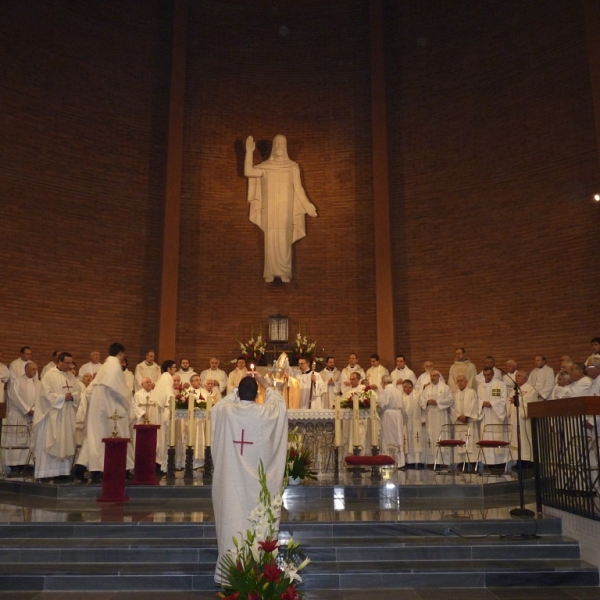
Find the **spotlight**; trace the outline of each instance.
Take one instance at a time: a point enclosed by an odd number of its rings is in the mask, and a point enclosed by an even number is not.
[[[600,194],[595,194],[594,197],[594,199],[596,202],[600,202]]]

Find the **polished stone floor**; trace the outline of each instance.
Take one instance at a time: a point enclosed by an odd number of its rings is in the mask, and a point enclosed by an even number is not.
[[[600,600],[600,588],[576,588],[562,587],[560,588],[489,588],[485,589],[433,588],[372,590],[368,592],[361,590],[308,590],[304,593],[303,600]],[[216,596],[215,592],[4,592],[0,591],[0,600],[204,600],[215,600]]]

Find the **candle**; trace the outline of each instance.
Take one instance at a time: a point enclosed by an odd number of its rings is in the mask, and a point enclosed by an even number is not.
[[[209,394],[206,400],[206,407],[205,430],[205,444],[207,447],[211,446],[211,412],[213,401],[212,394]]]
[[[371,446],[378,446],[378,432],[377,413],[376,409],[377,405],[376,397],[372,393],[370,409],[371,431]]]
[[[251,368],[251,372],[254,372],[254,364],[251,363],[250,368]]]
[[[336,395],[335,402],[335,446],[337,447],[341,446],[342,433],[341,430],[341,397]]]
[[[194,403],[195,396],[192,394],[189,395],[188,414],[188,446],[193,447],[195,446],[195,416],[194,412],[195,408],[195,401]]]
[[[352,398],[353,404],[353,445],[358,447],[359,437],[359,399],[357,394],[354,394]]]
[[[170,410],[171,414],[170,415],[169,444],[169,446],[174,447],[175,445],[175,397],[171,396],[169,400]]]

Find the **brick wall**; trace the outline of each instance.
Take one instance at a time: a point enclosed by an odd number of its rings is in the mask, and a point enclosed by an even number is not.
[[[185,152],[177,345],[179,355],[189,355],[194,366],[204,366],[213,352],[225,360],[237,356],[236,340],[247,340],[272,313],[289,315],[293,336],[301,323],[311,337],[344,364],[350,351],[359,351],[363,365],[376,347],[369,90],[366,2],[321,4],[277,10],[270,7],[201,2],[191,3],[187,65]],[[300,164],[303,186],[318,212],[318,219],[306,218],[307,236],[293,246],[293,280],[288,285],[263,282],[263,233],[248,220],[247,181],[243,175],[244,141],[251,134],[257,142],[270,141],[279,132],[287,136],[290,158]],[[278,29],[285,24],[290,34],[281,37]]]
[[[589,338],[600,333],[595,311],[600,269],[595,260],[600,210],[589,199],[600,187],[582,9],[578,2],[535,0],[515,3],[410,1],[386,3],[393,238],[398,349],[407,353],[414,368],[430,357],[446,372],[456,345],[464,344],[477,364],[490,352],[502,362],[511,357],[530,367],[534,353],[545,352],[554,367],[563,351],[583,359],[589,354]],[[375,316],[367,2],[287,3],[282,7],[201,0],[190,3],[177,344],[177,356],[187,355],[200,368],[214,352],[225,360],[236,355],[235,339],[244,339],[273,313],[288,314],[293,335],[300,325],[342,364],[354,349],[364,365],[375,346]],[[82,363],[90,349],[122,338],[134,363],[156,339],[169,70],[170,3],[162,0],[82,3],[53,0],[42,3],[0,3],[0,47],[4,77],[0,91],[0,247],[3,283],[0,287],[0,346],[10,360],[25,343],[43,365],[54,348],[69,347]],[[286,286],[262,283],[263,235],[249,220],[243,162],[245,136],[264,142],[280,132],[288,136],[290,157],[300,163],[304,187],[320,213],[318,219],[307,218],[307,237],[294,245],[294,280]]]
[[[87,361],[90,350],[98,347],[104,354],[112,340],[123,340],[133,364],[156,339],[167,108],[170,14],[167,4],[156,1],[74,2],[52,0],[34,3],[2,2],[0,6],[0,49],[2,69],[0,92],[0,255],[2,260],[0,294],[0,344],[6,363],[18,355],[19,346],[31,345],[35,361],[44,366],[55,348],[72,350],[79,365]]]
[[[596,262],[600,209],[590,198],[600,188],[582,3],[539,0],[530,2],[458,1],[449,3],[410,1],[387,5],[393,220],[398,349],[407,352],[416,367],[429,357],[446,373],[456,345],[464,345],[480,369],[483,357],[490,353],[503,363],[510,357],[531,369],[535,353],[544,353],[555,369],[563,352],[581,360],[590,355],[589,340],[600,333],[597,300],[600,284],[600,263]]]

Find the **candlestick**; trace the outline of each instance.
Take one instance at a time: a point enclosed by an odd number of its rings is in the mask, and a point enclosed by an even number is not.
[[[205,430],[205,446],[211,446],[211,411],[213,402],[213,398],[212,394],[209,394],[206,400],[206,407]]]
[[[358,440],[359,442],[359,399],[357,394],[354,394],[352,398],[353,406],[353,446],[359,446]]]
[[[195,446],[196,429],[195,426],[195,416],[194,412],[195,408],[195,395],[190,393],[188,403],[188,446],[193,447]]]
[[[342,438],[341,423],[341,397],[336,395],[335,402],[335,438],[334,443],[336,447],[340,446]]]
[[[370,407],[371,433],[371,446],[378,446],[378,434],[377,411],[376,412],[377,403],[376,398],[374,394],[372,394]]]
[[[175,397],[171,396],[169,400],[171,414],[170,415],[169,441],[169,446],[174,447],[175,445]]]

